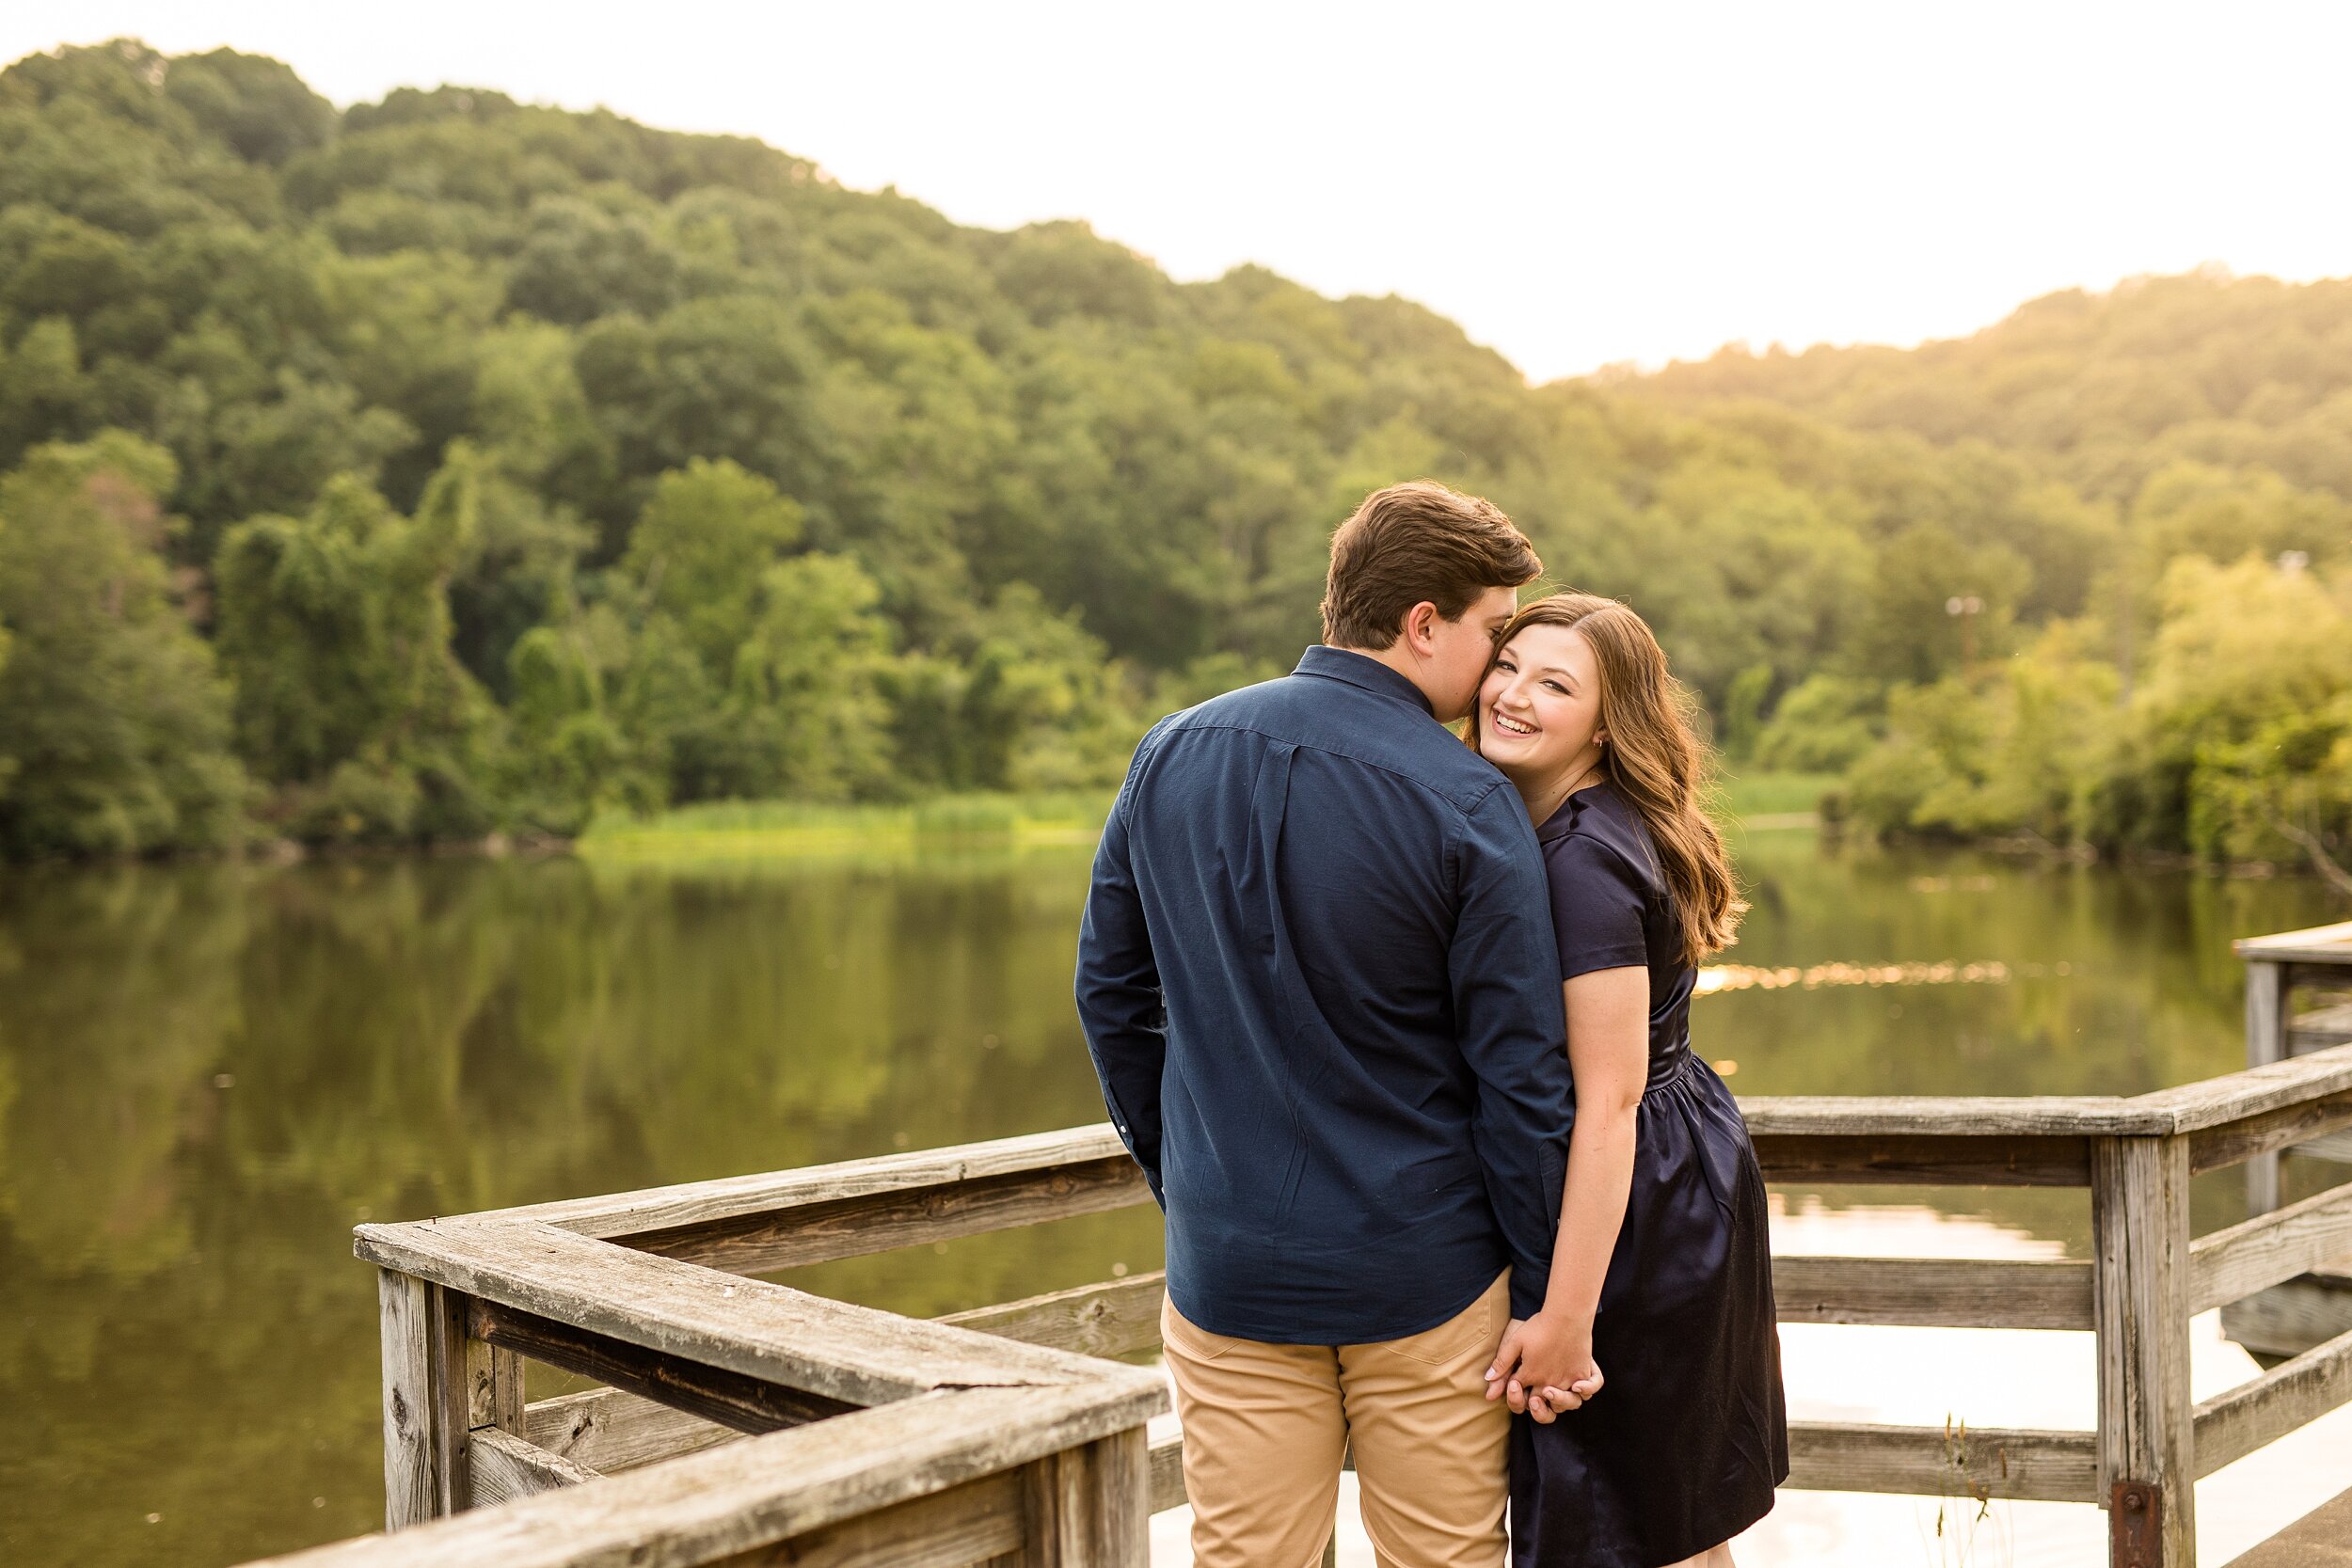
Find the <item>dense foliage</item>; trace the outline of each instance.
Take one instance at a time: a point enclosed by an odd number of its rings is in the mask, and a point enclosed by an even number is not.
[[[1865,431],[1902,431],[1963,448],[1995,444],[2065,481],[2102,516],[2100,554],[2074,610],[2052,605],[2010,657],[1937,670],[1825,671],[1788,694],[1760,739],[1764,761],[1851,768],[1851,805],[1878,830],[2025,837],[2112,849],[2189,852],[2209,860],[2309,859],[2325,869],[2352,860],[2352,279],[2297,287],[2209,273],[2137,280],[2104,295],[2055,293],[1975,337],[1904,352],[1872,347],[1756,355],[1737,347],[1627,386],[1661,404],[1705,414],[1767,403]]]
[[[1329,300],[1255,267],[1185,286],[1075,224],[968,230],[894,193],[851,193],[779,150],[444,87],[336,112],[279,63],[224,52],[174,58],[125,42],[24,58],[0,74],[0,854],[143,851],[268,834],[372,842],[580,828],[595,812],[731,798],[867,799],[1100,784],[1154,713],[1286,664],[1313,634],[1327,532],[1368,487],[1425,473],[1491,495],[1529,530],[1557,580],[1624,595],[1651,616],[1736,757],[1856,774],[1851,799],[1885,826],[1971,832],[2019,828],[2239,854],[2277,842],[2267,807],[2229,793],[2215,747],[2262,747],[2280,701],[2190,689],[2193,604],[2272,591],[2340,607],[2352,483],[2352,289],[2192,277],[2046,302],[1959,346],[1716,360],[1653,377],[1535,387],[1443,319],[1399,298]],[[2006,775],[1993,790],[1921,781],[1990,777],[2020,704],[2066,733],[2064,812]],[[2340,843],[2343,789],[2318,783],[2271,801]],[[2281,589],[2236,562],[2306,550],[2309,575]],[[2328,780],[2333,745],[2299,730],[2291,752]],[[2094,723],[2033,708],[2026,670]],[[2228,720],[2171,720],[2176,701]]]

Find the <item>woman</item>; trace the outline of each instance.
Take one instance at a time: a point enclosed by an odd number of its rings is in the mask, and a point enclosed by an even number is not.
[[[1728,1540],[1768,1512],[1788,1463],[1768,1245],[1766,1195],[1753,1148],[1728,1088],[1689,1045],[1688,1012],[1698,960],[1731,942],[1741,911],[1720,838],[1697,802],[1704,753],[1684,718],[1681,691],[1646,624],[1620,602],[1565,593],[1520,609],[1502,635],[1471,719],[1469,740],[1513,782],[1531,812],[1549,880],[1577,1100],[1560,1227],[1544,1308],[1508,1331],[1488,1375],[1490,1392],[1534,1418],[1512,1423],[1512,1534],[1516,1568],[1731,1568]]]

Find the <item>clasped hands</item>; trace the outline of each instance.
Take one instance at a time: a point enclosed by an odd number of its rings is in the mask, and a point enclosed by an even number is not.
[[[1511,1319],[1486,1376],[1486,1399],[1505,1398],[1513,1413],[1527,1413],[1540,1424],[1550,1424],[1561,1413],[1575,1410],[1599,1391],[1605,1380],[1592,1354],[1591,1322],[1574,1323],[1564,1314],[1540,1311],[1529,1320]]]

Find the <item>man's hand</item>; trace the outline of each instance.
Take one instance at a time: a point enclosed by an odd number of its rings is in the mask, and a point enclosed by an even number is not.
[[[1592,1355],[1590,1322],[1572,1323],[1562,1315],[1540,1311],[1529,1320],[1511,1320],[1486,1375],[1486,1399],[1505,1398],[1512,1412],[1529,1414],[1540,1424],[1549,1424],[1559,1414],[1576,1409],[1599,1391],[1605,1381]]]

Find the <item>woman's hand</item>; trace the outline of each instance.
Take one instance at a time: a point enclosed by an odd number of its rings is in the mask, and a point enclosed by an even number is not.
[[[1566,1314],[1540,1310],[1533,1319],[1511,1321],[1486,1375],[1488,1400],[1505,1397],[1513,1412],[1529,1414],[1541,1424],[1549,1424],[1559,1414],[1576,1409],[1599,1390],[1605,1381],[1592,1354],[1590,1321],[1572,1322]]]

